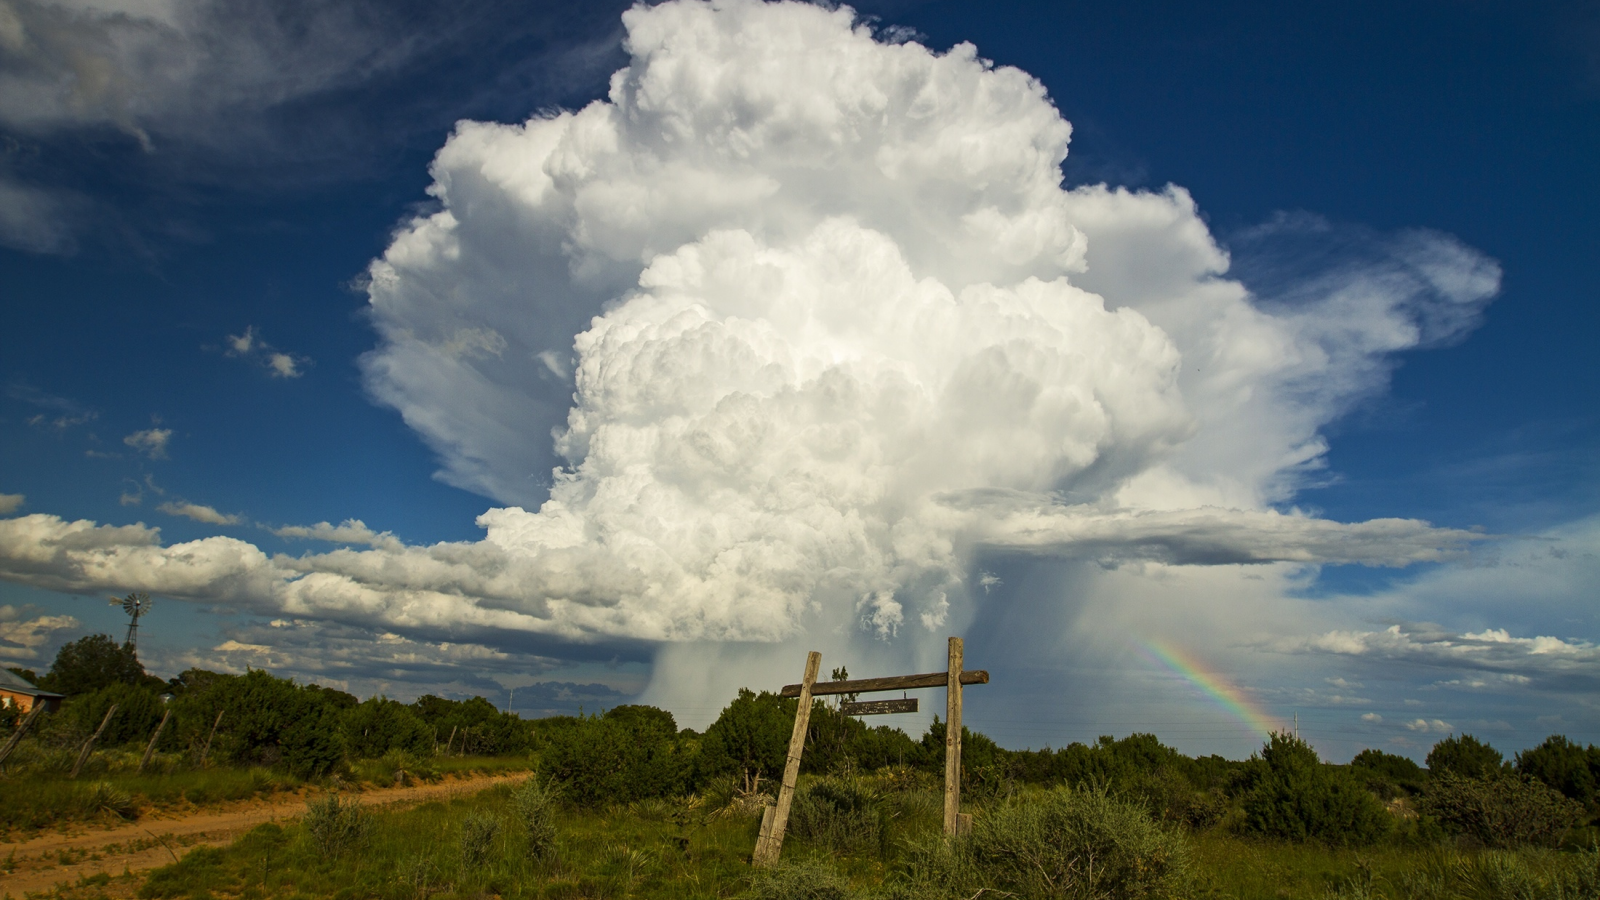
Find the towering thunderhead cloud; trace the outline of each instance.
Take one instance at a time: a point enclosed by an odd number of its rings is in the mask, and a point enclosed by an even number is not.
[[[436,212],[413,221],[372,269],[371,303],[385,343],[365,360],[370,386],[441,452],[449,482],[539,509],[499,508],[483,515],[490,542],[526,567],[528,608],[564,631],[661,639],[778,640],[812,613],[886,637],[907,626],[939,628],[980,547],[1189,561],[1341,560],[1392,563],[1435,557],[1462,538],[1409,521],[1348,526],[1266,510],[1323,451],[1316,428],[1382,379],[1384,354],[1461,331],[1498,285],[1495,266],[1442,236],[1417,235],[1271,310],[1222,275],[1228,264],[1181,188],[1152,193],[1060,186],[1070,129],[1032,77],[982,60],[966,43],[940,55],[916,43],[883,43],[845,7],[692,0],[630,10],[624,17],[632,63],[613,77],[608,101],[514,125],[463,123],[434,162]],[[552,426],[559,467],[545,480]]]

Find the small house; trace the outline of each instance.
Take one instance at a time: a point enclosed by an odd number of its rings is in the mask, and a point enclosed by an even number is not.
[[[59,707],[64,697],[60,694],[42,690],[24,678],[4,668],[0,668],[0,705],[16,707],[23,713],[30,712],[37,704],[43,704],[45,712],[55,712]]]

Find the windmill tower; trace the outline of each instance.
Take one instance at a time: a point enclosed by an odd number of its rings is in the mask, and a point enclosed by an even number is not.
[[[138,623],[139,618],[149,612],[153,602],[149,595],[142,592],[131,593],[125,598],[110,597],[110,604],[114,606],[120,605],[125,613],[130,616],[130,623],[124,647],[130,650],[136,650],[136,642]]]

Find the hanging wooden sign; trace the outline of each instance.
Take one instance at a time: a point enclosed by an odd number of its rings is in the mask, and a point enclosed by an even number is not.
[[[950,837],[969,829],[971,816],[960,812],[960,791],[962,715],[962,686],[990,682],[986,670],[965,670],[963,639],[951,636],[948,642],[948,666],[945,672],[866,679],[817,682],[821,659],[820,652],[809,652],[802,683],[784,686],[779,696],[800,698],[782,781],[775,806],[766,808],[752,860],[757,867],[776,866],[784,839],[813,699],[817,695],[847,695],[882,691],[945,687],[946,693],[944,832]],[[917,711],[917,700],[909,699],[842,703],[840,710],[847,715],[859,715]]]
[[[854,716],[901,713],[914,713],[918,711],[918,698],[913,698],[873,701],[847,702],[840,704],[839,712],[848,716]]]

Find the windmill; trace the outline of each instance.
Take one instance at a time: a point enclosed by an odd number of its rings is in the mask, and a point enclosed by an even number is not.
[[[130,625],[125,643],[125,647],[130,650],[136,650],[136,638],[139,618],[149,612],[153,602],[149,595],[142,592],[130,593],[126,598],[110,597],[110,605],[120,605],[125,613],[130,616]]]

